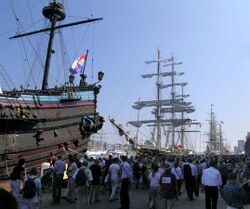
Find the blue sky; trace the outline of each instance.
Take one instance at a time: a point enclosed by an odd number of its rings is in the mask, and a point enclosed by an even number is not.
[[[126,124],[127,121],[136,119],[136,113],[131,107],[134,101],[137,101],[139,96],[142,100],[155,98],[154,81],[140,79],[140,74],[153,72],[156,66],[146,66],[144,61],[157,58],[156,47],[160,47],[162,57],[168,57],[173,53],[177,60],[184,63],[176,69],[186,72],[180,80],[190,82],[185,91],[191,95],[189,99],[197,109],[191,117],[201,121],[201,142],[206,140],[204,133],[208,128],[206,120],[209,116],[210,105],[214,103],[214,109],[219,120],[224,121],[223,130],[224,134],[232,148],[238,139],[244,139],[250,125],[250,96],[248,88],[248,81],[250,77],[250,4],[247,0],[166,0],[111,0],[107,1],[93,0],[70,0],[64,1],[71,21],[80,20],[75,17],[104,17],[103,21],[77,29],[70,29],[65,31],[65,39],[69,47],[69,63],[72,63],[75,58],[86,49],[90,49],[90,56],[89,60],[94,59],[93,65],[94,75],[101,69],[105,74],[105,78],[102,84],[103,88],[99,96],[98,111],[107,119],[103,132],[107,134],[103,136],[110,141],[122,141],[108,122],[108,116],[114,117],[120,123]],[[16,32],[16,24],[11,11],[9,1],[0,1],[1,18],[0,41],[1,52],[0,62],[5,68],[16,83],[24,81],[25,72],[17,75],[17,70],[25,66],[22,56],[23,52],[20,44],[16,41],[7,39]],[[47,1],[12,0],[17,15],[25,26],[29,26],[31,22],[30,9],[32,12],[33,23],[42,18],[39,7],[46,5]],[[91,62],[87,62],[87,70],[91,79]],[[147,113],[141,112],[141,117],[147,117]],[[36,30],[44,25],[35,24]],[[195,141],[200,137],[194,136]]]

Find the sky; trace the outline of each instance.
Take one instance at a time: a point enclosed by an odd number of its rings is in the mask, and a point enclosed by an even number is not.
[[[157,58],[157,46],[161,51],[161,58],[167,58],[174,54],[177,61],[184,62],[176,69],[185,73],[180,80],[189,83],[185,90],[191,96],[187,99],[196,107],[196,112],[188,116],[201,122],[201,133],[193,137],[194,143],[202,147],[207,139],[205,134],[208,130],[208,124],[210,105],[213,104],[218,121],[223,121],[223,134],[231,148],[236,144],[238,139],[244,139],[250,128],[250,96],[248,87],[250,75],[250,2],[246,0],[156,0],[110,0],[106,1],[96,0],[64,0],[68,18],[67,22],[79,20],[79,17],[103,17],[102,21],[77,28],[65,29],[65,43],[68,48],[69,54],[66,65],[59,68],[67,68],[74,59],[87,49],[89,50],[89,59],[86,68],[88,75],[89,82],[95,82],[97,71],[102,70],[105,74],[104,80],[101,82],[102,88],[98,98],[98,112],[105,117],[106,122],[102,132],[102,138],[110,142],[124,143],[107,119],[112,116],[119,123],[123,124],[128,130],[132,127],[126,127],[127,121],[136,120],[137,112],[132,109],[133,102],[137,101],[139,97],[143,100],[155,99],[156,95],[155,80],[141,79],[140,74],[155,72],[156,65],[146,65],[145,61]],[[14,17],[15,13],[26,30],[26,32],[44,26],[44,22],[35,23],[42,18],[41,7],[46,5],[48,1],[8,0],[0,2],[0,26],[0,46],[1,50],[0,62],[14,83],[18,84],[24,81],[27,74],[25,70],[18,72],[26,67],[27,63],[23,56],[24,52],[20,43],[16,40],[7,39],[17,32],[17,25]],[[140,117],[148,117],[148,109],[140,112]],[[59,78],[62,74],[55,74],[54,79]],[[39,67],[38,61],[34,67]],[[56,60],[61,56],[55,55]]]

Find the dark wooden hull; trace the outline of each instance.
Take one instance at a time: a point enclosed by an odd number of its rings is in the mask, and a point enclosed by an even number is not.
[[[59,153],[65,157],[69,153],[82,153],[86,152],[90,135],[98,131],[102,126],[103,120],[96,111],[96,98],[98,91],[97,87],[88,88],[77,91],[71,91],[69,96],[62,91],[53,91],[43,92],[29,91],[11,95],[10,92],[0,95],[0,179],[4,179],[8,177],[13,168],[17,163],[19,158],[25,158],[27,168],[34,166],[40,166],[42,162],[46,162],[51,156],[51,153]]]

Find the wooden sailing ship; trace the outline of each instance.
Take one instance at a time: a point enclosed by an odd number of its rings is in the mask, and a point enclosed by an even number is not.
[[[65,24],[57,24],[57,22],[64,20],[65,16],[64,6],[54,0],[42,10],[44,17],[48,19],[51,27],[35,31],[16,35],[10,39],[23,37],[45,32],[49,32],[49,38],[47,48],[47,53],[43,71],[43,76],[42,87],[39,89],[26,89],[2,90],[0,93],[0,141],[1,145],[0,156],[0,179],[6,179],[20,158],[25,158],[26,162],[26,166],[28,169],[33,166],[39,166],[52,155],[62,151],[65,158],[70,150],[81,153],[86,151],[90,135],[97,132],[102,127],[104,120],[97,111],[97,96],[102,86],[98,84],[102,79],[104,74],[101,70],[98,74],[98,81],[91,84],[86,84],[85,65],[81,73],[80,85],[74,85],[74,75],[71,74],[68,81],[61,86],[49,87],[49,78],[50,62],[54,51],[52,50],[54,37],[57,30],[70,26],[93,22],[103,19],[101,18],[86,19],[81,21]]]

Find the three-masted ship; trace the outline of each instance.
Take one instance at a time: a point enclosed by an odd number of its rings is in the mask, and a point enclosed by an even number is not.
[[[98,74],[98,81],[87,85],[85,71],[85,64],[81,63],[82,58],[77,60],[74,67],[81,67],[81,79],[79,85],[75,85],[74,80],[75,76],[71,73],[67,82],[60,86],[49,87],[49,76],[50,64],[52,56],[55,52],[53,49],[53,43],[57,30],[70,26],[93,22],[103,19],[101,18],[86,19],[76,22],[64,24],[56,24],[65,19],[65,13],[64,6],[60,3],[54,0],[49,5],[43,8],[42,13],[50,22],[50,27],[36,31],[14,35],[11,39],[47,32],[49,36],[46,59],[42,70],[43,74],[42,87],[35,89],[22,88],[19,90],[15,89],[9,90],[1,90],[0,95],[0,171],[0,179],[8,178],[8,174],[12,171],[13,166],[15,166],[20,158],[25,158],[27,168],[34,166],[39,166],[49,158],[59,152],[61,152],[65,158],[72,149],[76,153],[82,153],[86,151],[90,135],[97,132],[102,127],[104,120],[97,111],[97,96],[101,87],[99,84],[103,77],[104,73],[100,71]],[[87,52],[84,58],[87,59]]]
[[[206,135],[208,136],[207,146],[206,153],[210,155],[220,155],[227,154],[228,150],[227,151],[226,147],[224,143],[224,140],[222,132],[222,125],[225,123],[222,121],[219,122],[216,117],[215,113],[213,109],[213,105],[211,105],[210,113],[209,126],[209,131]]]
[[[139,145],[138,141],[138,137],[132,138],[125,135],[125,137],[130,139],[127,141],[133,141],[133,143],[140,151],[157,154],[158,153],[164,154],[169,153],[181,154],[188,153],[192,150],[194,150],[190,140],[187,140],[187,134],[193,132],[199,132],[199,130],[190,130],[191,127],[195,125],[201,125],[198,121],[191,119],[188,115],[194,112],[195,108],[191,102],[185,100],[190,96],[184,93],[184,87],[189,83],[185,82],[179,82],[177,78],[185,74],[181,72],[176,71],[176,66],[182,64],[181,62],[176,62],[173,56],[164,60],[160,56],[160,51],[158,48],[157,53],[157,60],[146,61],[146,64],[156,64],[157,69],[156,73],[144,74],[141,78],[156,78],[156,100],[140,101],[134,103],[133,108],[141,112],[143,108],[151,108],[151,112],[154,118],[145,120],[140,120],[139,117],[134,121],[129,121],[129,124],[137,128],[142,128],[142,126],[147,126],[152,130],[151,133],[150,142],[146,145]],[[161,71],[161,67],[170,67],[170,70],[166,71]],[[170,97],[166,98],[163,98],[163,90],[166,96],[167,91]],[[117,127],[120,133],[124,132],[121,127]],[[163,79],[169,79],[167,84],[163,83]],[[110,121],[114,124],[114,121]]]

